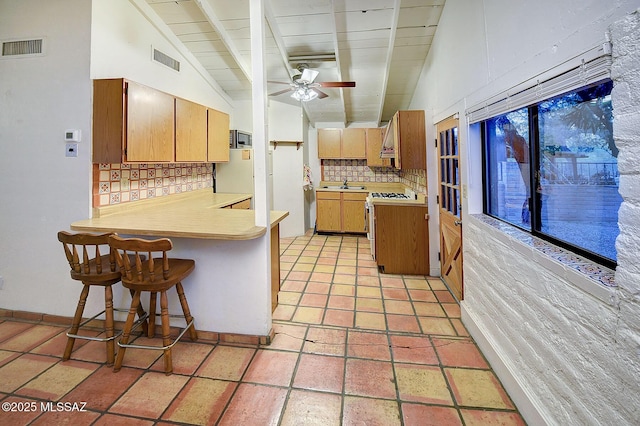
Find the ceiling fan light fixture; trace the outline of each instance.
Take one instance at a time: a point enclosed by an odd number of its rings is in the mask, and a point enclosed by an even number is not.
[[[295,90],[290,96],[298,101],[307,102],[317,98],[318,94],[316,91],[312,90],[305,86],[301,86]]]

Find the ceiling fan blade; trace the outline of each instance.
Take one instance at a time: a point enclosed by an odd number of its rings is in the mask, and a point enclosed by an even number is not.
[[[305,68],[302,73],[300,80],[310,83],[312,83],[320,72],[313,70],[306,68]]]
[[[327,97],[329,96],[325,93],[317,89],[311,89],[314,90],[317,94],[318,92],[318,99],[322,99]]]
[[[277,84],[290,85],[292,84],[289,82],[272,81],[270,81],[268,80],[267,83]]]
[[[268,96],[277,96],[281,94],[289,92],[295,89],[291,88],[288,88],[290,89],[285,89],[280,91],[269,94]]]
[[[345,87],[356,87],[356,83],[354,82],[319,82],[320,87],[330,87],[334,88]]]

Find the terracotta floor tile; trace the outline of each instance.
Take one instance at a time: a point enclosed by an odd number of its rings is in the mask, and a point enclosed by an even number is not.
[[[411,298],[414,302],[438,302],[437,298],[433,291],[429,290],[409,289],[408,291]]]
[[[335,270],[335,266],[334,265],[320,264],[315,266],[313,271],[315,272],[322,273],[326,273],[333,274]]]
[[[404,280],[406,288],[409,289],[430,290],[431,288],[428,283],[426,279],[422,278],[405,278]]]
[[[162,417],[162,419],[184,424],[192,424],[205,425],[214,424],[220,417],[236,388],[237,383],[201,378],[192,378],[168,408]]]
[[[257,352],[247,370],[242,380],[244,382],[248,382],[280,386],[289,386],[291,382],[293,374],[299,355],[298,353],[277,351],[273,350],[261,350]]]
[[[335,256],[327,257],[323,257],[323,255],[320,256],[322,257],[319,257],[316,264],[319,265],[332,265],[332,266],[336,264],[336,261]]]
[[[75,426],[92,425],[99,416],[100,418],[100,413],[89,411],[88,406],[80,412],[81,405],[74,406],[79,410],[70,411],[74,409],[73,402],[65,401],[70,403],[69,407],[69,411],[64,411],[64,406],[62,407],[63,411],[54,411],[57,406],[55,402],[51,402],[52,406],[52,411],[43,412],[34,422],[30,423],[30,426],[39,426],[62,425],[69,424]]]
[[[433,343],[442,365],[452,367],[462,367],[486,369],[490,368],[477,347],[470,339],[456,339],[434,338]]]
[[[493,372],[489,370],[479,370],[456,368],[445,368],[444,370],[455,398],[458,404],[463,406],[470,407],[503,409],[514,409],[512,403]]]
[[[79,384],[96,370],[98,369],[99,365],[80,361],[71,360],[62,362],[56,364],[41,374],[18,389],[15,393],[21,395],[56,401],[69,392]]]
[[[325,294],[324,295],[328,294],[331,286],[329,283],[309,282],[307,285],[305,292],[307,293]]]
[[[386,361],[391,360],[388,337],[383,333],[370,333],[350,330],[348,335],[347,346],[347,356],[352,357]]]
[[[448,290],[434,290],[433,292],[436,296],[439,302],[442,303],[455,303],[455,299],[454,298]]]
[[[382,294],[379,287],[370,287],[362,286],[358,285],[356,289],[356,296],[359,298],[371,298],[380,299],[382,298]]]
[[[297,369],[293,383],[293,387],[311,390],[338,393],[342,393],[344,374],[344,359],[340,357],[309,354],[301,354]]]
[[[107,413],[100,417],[94,424],[94,426],[153,426],[154,422],[150,420],[145,420],[126,416]]]
[[[453,405],[447,383],[440,368],[436,366],[428,366],[412,364],[405,364],[395,363],[395,370],[399,395],[401,400],[406,401],[445,405]]]
[[[315,264],[316,260],[316,257],[310,256],[306,254],[308,253],[302,253],[302,255],[298,258],[297,262],[300,263],[306,263]]]
[[[35,411],[9,411],[7,412],[3,410],[0,416],[3,425],[13,426],[24,425],[28,425],[37,417],[41,415],[40,406],[40,401],[22,397],[13,396],[9,396],[1,401],[4,403],[27,403],[31,408],[33,403],[35,403]]]
[[[363,425],[380,426],[390,426],[401,425],[400,415],[398,405],[396,401],[345,396],[344,400],[343,421],[343,426],[359,426]]]
[[[336,274],[338,274],[355,275],[356,273],[357,268],[354,266],[336,266],[335,271]]]
[[[329,308],[340,309],[353,310],[355,306],[355,298],[350,296],[330,295],[327,306]]]
[[[298,292],[280,291],[278,295],[278,304],[293,305],[297,305],[299,301],[302,294]]]
[[[457,334],[455,330],[448,319],[444,318],[418,317],[419,322],[421,326],[423,333],[427,334],[456,336]]]
[[[442,290],[447,291],[447,288],[441,279],[436,278],[434,279],[427,279],[429,286],[432,290]]]
[[[56,356],[61,358],[64,352],[68,339],[65,332],[61,332],[28,352],[44,355],[49,355]],[[95,337],[101,334],[101,332],[97,330],[85,329],[81,329],[77,334],[85,336]],[[82,339],[75,339],[74,347],[73,348],[74,352],[89,342],[88,340]],[[103,349],[105,352],[105,360],[106,358],[106,343],[102,343]],[[74,357],[72,352],[72,358]]]
[[[280,291],[283,292],[283,291],[288,292],[303,292],[307,283],[304,281],[288,280],[284,280],[282,284],[281,285]]]
[[[12,336],[0,343],[0,349],[22,352],[26,352],[40,345],[54,336],[66,330],[66,328],[44,325],[35,325],[25,330]]]
[[[308,353],[320,354],[327,355],[344,356],[346,345],[346,330],[330,328],[326,328],[310,327],[303,348],[303,352]]]
[[[306,391],[293,389],[291,392],[281,421],[280,426],[292,426],[313,425],[324,426],[341,425],[341,397],[337,395]]]
[[[356,300],[356,310],[362,312],[375,312],[380,313],[384,312],[383,303],[381,299],[375,299],[358,297]]]
[[[380,280],[378,276],[371,276],[367,275],[363,276],[362,275],[358,275],[356,279],[358,286],[375,287],[380,287]]]
[[[245,372],[256,350],[252,348],[246,348],[230,346],[219,346],[215,347],[211,353],[197,371],[196,375],[198,376],[224,380],[239,381]]]
[[[406,290],[402,289],[390,288],[383,288],[382,292],[385,299],[404,300],[409,300],[409,296]]]
[[[163,350],[147,349],[127,348],[123,360],[123,366],[147,369],[151,367],[157,360],[163,356]],[[147,346],[153,346],[158,347],[162,346],[162,339],[157,332],[154,338],[138,337],[131,343]],[[89,356],[84,356],[86,351],[93,347],[94,359],[100,357],[96,347],[92,345],[98,342],[90,342],[90,343],[81,348],[77,353],[77,358],[91,360]],[[107,355],[102,354],[103,359]]]
[[[387,314],[386,317],[388,330],[392,331],[396,331],[416,333],[420,333],[420,328],[416,317],[412,316],[405,315]]]
[[[14,359],[0,368],[0,377],[3,377],[0,381],[0,391],[10,393],[14,391],[44,371],[56,364],[59,360],[55,358],[44,356],[29,354],[25,354]]]
[[[311,275],[310,280],[317,282],[326,283],[331,283],[333,279],[333,273],[319,272],[313,272]]]
[[[356,277],[357,276],[353,275],[335,274],[333,278],[333,283],[336,284],[345,284],[353,286],[356,282]],[[349,295],[354,295],[355,293],[351,294]]]
[[[351,297],[355,296],[355,291],[356,287],[353,285],[339,284],[335,284],[335,282],[332,286],[330,293],[332,295],[353,296]]]
[[[460,312],[460,306],[456,303],[442,303],[442,306],[447,314],[450,318],[460,318],[461,313]]]
[[[369,268],[376,268],[377,270],[377,263],[373,260],[371,260],[371,256],[370,249],[367,249],[367,253],[361,254],[359,252],[358,261],[358,265],[362,267]]]
[[[0,342],[4,341],[18,334],[19,334],[32,327],[34,327],[34,324],[14,321],[4,321],[0,323]]]
[[[385,312],[388,314],[414,315],[414,311],[412,303],[408,301],[398,300],[384,300],[384,304]]]
[[[227,408],[219,422],[219,426],[255,425],[277,425],[279,421],[281,413],[287,394],[287,390],[273,387],[242,383],[238,388],[236,393]]]
[[[470,335],[468,331],[460,319],[455,318],[451,318],[450,320],[456,331],[459,336],[470,337]]]
[[[292,268],[291,270],[292,272],[288,275],[289,279],[293,279],[295,278],[291,278],[291,273],[304,272],[309,272],[313,271],[314,266],[313,264],[303,263],[296,262]]]
[[[213,349],[211,345],[207,345],[189,342],[186,336],[183,338],[188,342],[179,341],[172,349],[172,357],[173,373],[175,374],[192,375],[199,367],[212,350]],[[151,370],[164,372],[164,361],[162,356],[152,365]]]
[[[413,336],[397,335],[390,335],[393,358],[394,362],[428,364],[433,365],[438,365],[439,363],[436,353],[428,337],[420,335]]]
[[[297,261],[298,257],[297,255],[289,255],[281,254],[280,258],[282,262],[284,262],[293,263]]]
[[[154,419],[159,418],[171,402],[183,388],[189,379],[188,377],[176,374],[168,376],[163,373],[147,372],[108,410],[113,413],[125,414]]]
[[[318,307],[324,308],[326,306],[328,298],[327,295],[321,294],[312,294],[306,293],[302,295],[302,296],[299,302],[299,306]]]
[[[291,270],[294,264],[295,263],[281,261],[280,265],[280,269],[283,273]]]
[[[91,375],[89,379],[85,380],[76,387],[68,394],[63,397],[65,401],[87,401],[87,409],[101,411],[105,411],[143,374],[143,370],[123,367],[118,373],[114,373],[112,367],[108,367],[105,364]]]
[[[385,318],[384,314],[365,312],[356,312],[356,328],[363,329],[382,330],[386,330],[386,325]]]
[[[378,275],[378,269],[374,267],[358,267],[357,272],[358,276],[372,276],[377,277]]]
[[[284,254],[282,255],[289,256],[296,256],[296,257],[300,256],[302,249],[295,249],[290,247],[282,253]]]
[[[403,403],[401,407],[404,422],[404,426],[462,426],[463,424],[457,410],[454,408],[434,406],[413,404],[409,403]]]
[[[302,271],[297,271],[293,270],[286,276],[287,280],[291,280],[308,281],[309,278],[311,274],[310,272]]]
[[[299,351],[301,350],[305,335],[307,332],[307,326],[301,325],[296,325],[273,323],[273,330],[275,335],[270,345],[264,347],[271,349],[276,349],[294,351]]]
[[[287,305],[279,303],[275,310],[273,311],[272,316],[273,320],[287,321],[291,320],[294,314],[296,309],[295,305]]]
[[[324,309],[315,307],[298,307],[295,312],[292,320],[295,322],[311,324],[321,324],[324,314]]]
[[[440,304],[438,303],[418,302],[414,301],[413,304],[417,316],[447,317]]]
[[[357,260],[355,259],[339,259],[336,264],[340,266],[356,266],[357,264]]]
[[[381,286],[387,288],[404,288],[405,286],[403,280],[400,278],[381,276],[380,278]]]
[[[0,350],[0,367],[8,363],[22,355],[22,354],[17,352],[7,351]]]
[[[462,418],[463,418],[466,426],[487,426],[491,425],[502,426],[525,426],[526,424],[522,418],[517,412],[489,411],[479,410],[461,409]]]
[[[396,399],[395,381],[391,362],[354,359],[347,359],[345,375],[345,393],[351,395],[365,396],[377,398]]]
[[[323,324],[328,325],[350,328],[354,326],[354,318],[355,314],[351,311],[342,310],[326,309]]]

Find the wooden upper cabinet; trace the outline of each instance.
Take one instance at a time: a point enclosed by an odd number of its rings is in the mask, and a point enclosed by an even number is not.
[[[176,162],[207,162],[207,109],[205,106],[186,100],[179,98],[175,98],[175,158]]]
[[[341,159],[341,149],[342,133],[340,129],[318,129],[318,157],[324,159]]]
[[[93,122],[92,129],[93,163],[121,163],[123,159],[125,132],[125,116],[126,112],[125,83],[124,79],[93,80]]]
[[[211,109],[207,109],[208,119],[208,134],[207,132],[208,153],[207,158],[209,162],[229,162],[229,116],[228,114]]]
[[[346,128],[342,130],[342,158],[349,159],[366,159],[366,128]]]
[[[125,160],[129,162],[174,162],[174,100],[173,96],[133,82],[127,82],[126,99],[127,112],[125,148]]]
[[[396,168],[403,169],[426,169],[426,147],[425,120],[424,111],[420,110],[412,110],[410,111],[398,111],[394,117],[395,147]]]
[[[368,128],[366,131],[366,143],[367,165],[377,167],[387,167],[391,165],[390,159],[386,158],[379,158],[383,140],[384,128]]]

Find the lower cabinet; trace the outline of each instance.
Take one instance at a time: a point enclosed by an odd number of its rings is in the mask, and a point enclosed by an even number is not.
[[[378,266],[384,273],[416,275],[430,275],[429,258],[428,208],[424,206],[400,206],[376,204],[374,209],[375,219],[375,256]]]
[[[316,229],[320,232],[331,232],[362,233],[366,232],[365,225],[365,216],[364,209],[367,193],[357,192],[316,191],[316,204],[317,208],[316,221]]]

